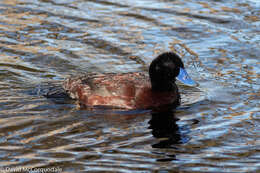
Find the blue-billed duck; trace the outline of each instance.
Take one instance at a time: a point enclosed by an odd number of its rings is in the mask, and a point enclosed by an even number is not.
[[[161,54],[152,61],[149,67],[149,75],[145,72],[139,72],[123,73],[119,74],[111,73],[102,74],[92,73],[77,77],[68,78],[64,83],[63,87],[72,99],[77,99],[81,106],[91,107],[96,106],[104,106],[127,109],[147,109],[168,106],[172,105],[176,106],[180,104],[180,96],[177,85],[175,84],[176,78],[185,84],[190,85],[194,85],[195,83],[188,75],[185,69],[181,58],[173,52],[167,52]]]

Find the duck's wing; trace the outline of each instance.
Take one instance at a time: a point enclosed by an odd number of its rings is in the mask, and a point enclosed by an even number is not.
[[[63,85],[63,87],[68,94],[73,98],[78,99],[79,97],[79,92],[87,96],[95,94],[95,95],[108,96],[134,96],[135,89],[147,82],[149,78],[148,76],[141,72],[134,72],[132,73],[120,73],[122,74],[108,73],[103,74],[97,73],[89,73],[77,76],[73,76],[66,79]]]

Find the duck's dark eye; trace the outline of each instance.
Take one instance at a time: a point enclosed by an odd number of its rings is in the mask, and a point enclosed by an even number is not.
[[[156,65],[155,67],[155,71],[158,71],[162,68],[160,66]]]
[[[164,65],[164,67],[168,68],[172,70],[174,70],[176,67],[174,63],[172,62],[165,62]]]

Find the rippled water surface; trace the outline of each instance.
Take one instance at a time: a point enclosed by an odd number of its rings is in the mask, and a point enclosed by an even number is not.
[[[256,0],[227,1],[219,0],[202,1],[190,0],[27,0],[0,0],[0,7],[0,168],[2,172],[12,168],[57,168],[63,172],[105,171],[118,172],[150,172],[154,171],[175,172],[260,172],[260,110],[259,106],[260,94],[260,1]],[[181,55],[191,77],[201,85],[197,89],[179,85],[182,95],[182,105],[171,113],[153,113],[148,111],[82,110],[73,102],[62,100],[57,101],[47,99],[41,95],[53,83],[58,85],[69,75],[85,72],[120,72],[143,71],[155,56],[165,51],[174,51]]]

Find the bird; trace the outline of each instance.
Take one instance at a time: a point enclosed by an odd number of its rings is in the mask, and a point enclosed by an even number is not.
[[[63,88],[70,98],[77,100],[81,108],[86,108],[103,107],[125,109],[131,110],[136,109],[147,109],[168,108],[179,107],[181,99],[176,83],[176,78],[185,84],[190,85],[194,85],[196,84],[191,78],[186,71],[183,63],[180,57],[174,52],[163,52],[151,61],[148,72],[111,73],[90,73],[78,76],[73,76],[66,79],[63,84]]]

